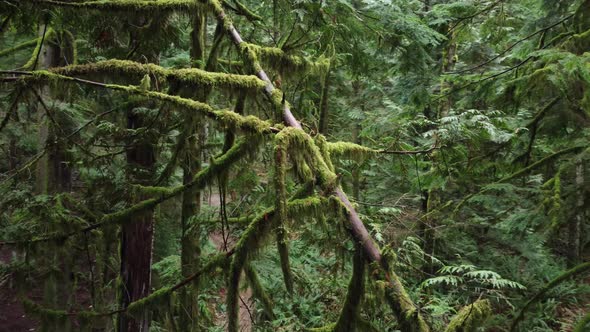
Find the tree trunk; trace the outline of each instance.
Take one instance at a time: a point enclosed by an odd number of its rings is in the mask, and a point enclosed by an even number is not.
[[[121,267],[120,272],[121,278],[120,301],[121,307],[125,308],[131,303],[149,295],[151,291],[151,270],[154,230],[154,210],[149,210],[133,216],[122,225],[120,251]],[[156,142],[147,139],[139,142],[133,142],[127,151],[128,182],[143,185],[152,185],[154,181],[156,156],[155,147]],[[149,332],[150,321],[149,312],[145,311],[140,317],[133,317],[123,314],[119,315],[118,326],[118,332]],[[133,108],[140,105],[131,105],[127,112],[127,129],[136,129],[144,127],[148,124],[144,116],[133,113]],[[141,44],[140,34],[133,30],[130,34],[130,49],[134,52],[138,50]],[[138,58],[148,59],[150,63],[159,63],[159,58],[156,50],[150,50],[149,54],[135,53]],[[135,19],[134,25],[140,27],[144,26],[148,23],[146,18],[140,17]],[[133,202],[137,202],[147,198],[137,194],[138,197],[133,197]]]

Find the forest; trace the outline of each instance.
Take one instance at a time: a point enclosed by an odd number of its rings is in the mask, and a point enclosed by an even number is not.
[[[501,332],[590,331],[590,0],[0,0],[0,331],[177,332],[216,331]]]

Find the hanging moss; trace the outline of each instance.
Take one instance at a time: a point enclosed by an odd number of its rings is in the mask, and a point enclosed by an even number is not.
[[[287,127],[280,132],[276,137],[277,144],[283,144],[288,147],[291,154],[296,157],[301,154],[311,169],[315,171],[318,182],[323,187],[325,191],[331,191],[336,185],[336,176],[334,172],[332,172],[322,157],[320,150],[309,135],[301,129],[291,127]],[[302,168],[302,161],[295,158],[298,164],[297,167]]]
[[[267,320],[271,321],[275,319],[275,316],[273,312],[273,304],[271,299],[266,292],[262,286],[258,277],[258,275],[251,265],[249,263],[245,269],[245,274],[251,288],[255,297],[259,299],[263,306],[264,310]]]
[[[548,283],[531,298],[523,307],[513,321],[511,325],[510,331],[515,331],[517,326],[524,318],[525,312],[535,304],[544,298],[545,294],[553,288],[557,286],[566,280],[574,276],[590,271],[590,262],[586,262],[578,265],[573,268],[566,271],[552,280]]]
[[[293,279],[289,259],[287,239],[285,227],[287,223],[287,203],[286,180],[287,156],[286,147],[277,143],[275,146],[275,164],[274,173],[275,195],[275,224],[277,247],[280,259],[282,273],[286,288],[289,294],[293,294]]]
[[[379,152],[379,151],[357,144],[349,142],[334,142],[332,143],[328,142],[327,144],[330,155],[340,159],[349,159],[357,161],[362,161],[366,156],[374,154]]]
[[[488,300],[484,299],[485,300],[478,300],[475,302],[462,308],[451,320],[444,332],[475,332],[492,313],[491,305]]]
[[[143,96],[154,99],[171,103],[179,107],[196,111],[207,117],[220,122],[224,127],[258,134],[271,133],[271,127],[270,123],[253,116],[244,117],[232,111],[226,110],[215,110],[208,104],[190,99],[159,92],[142,89],[136,86],[126,86],[114,84],[105,84],[87,81],[44,70],[32,71],[30,76],[22,76],[21,79],[29,83],[38,83],[42,82],[49,83],[53,83],[61,81],[67,81],[79,83],[84,83],[118,91],[122,91],[130,94]]]
[[[244,75],[210,72],[196,68],[176,69],[170,69],[159,66],[155,64],[144,64],[132,61],[112,59],[89,64],[70,66],[52,69],[53,72],[69,76],[76,75],[85,75],[108,74],[111,78],[113,74],[132,76],[138,78],[148,74],[157,78],[160,84],[173,81],[185,84],[213,88],[221,88],[233,91],[238,89],[252,92],[262,90],[265,86],[265,82],[253,75]]]
[[[144,11],[189,10],[197,8],[198,2],[194,0],[160,0],[156,1],[136,0],[111,0],[107,1],[101,0],[94,0],[74,2],[68,1],[46,0],[20,0],[24,2],[31,2],[38,6],[58,6],[79,8],[99,10],[110,11],[129,11],[133,12],[138,11]]]
[[[365,262],[362,251],[362,247],[360,245],[356,245],[353,260],[353,267],[352,276],[348,288],[348,290],[345,301],[338,320],[334,328],[334,332],[348,332],[357,330],[357,322],[359,318],[360,304],[364,293],[365,275]]]
[[[240,46],[242,52],[253,52],[256,59],[259,59],[281,73],[286,75],[309,74],[315,76],[320,76],[326,73],[330,63],[329,59],[322,57],[315,61],[313,61],[307,58],[288,54],[279,48],[271,47],[264,47],[254,44],[247,43],[243,42]]]
[[[328,143],[324,135],[320,134],[318,134],[315,138],[315,142],[319,149],[323,158],[325,161],[329,169],[333,172],[335,171],[334,165],[333,164],[331,160],[331,156]]]

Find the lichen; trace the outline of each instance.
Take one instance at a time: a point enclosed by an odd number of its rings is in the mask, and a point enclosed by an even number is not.
[[[492,313],[491,305],[489,301],[485,299],[479,300],[471,304],[464,307],[453,317],[444,332],[475,332]]]

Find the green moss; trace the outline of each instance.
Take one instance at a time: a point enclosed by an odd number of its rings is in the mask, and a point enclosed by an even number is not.
[[[471,304],[464,307],[453,317],[444,332],[475,332],[492,313],[491,303],[485,299],[483,300],[478,300]]]
[[[54,38],[56,34],[54,30],[52,28],[48,28],[45,34],[44,38],[38,38],[37,41],[36,46],[30,58],[27,63],[23,66],[24,69],[28,69],[31,70],[36,68],[32,68],[38,60],[43,45],[41,44],[47,42]]]
[[[320,150],[309,135],[301,129],[291,127],[287,127],[278,134],[276,136],[276,143],[287,147],[296,164],[297,169],[301,169],[307,166],[315,171],[315,175],[319,184],[327,191],[329,191],[335,187],[337,178],[334,172],[332,172],[322,157]]]
[[[349,142],[334,142],[332,143],[328,142],[327,145],[330,155],[335,157],[340,158],[350,159],[358,161],[362,161],[366,156],[374,154],[379,152],[379,151],[357,144]]]
[[[563,43],[563,48],[568,51],[580,55],[590,50],[590,28],[584,32],[579,34],[575,34],[568,39],[568,40]]]
[[[157,78],[160,85],[166,82],[178,82],[189,85],[193,85],[212,88],[221,88],[229,90],[261,91],[265,86],[265,82],[252,75],[244,75],[210,72],[196,68],[176,69],[169,69],[153,64],[142,64],[134,61],[112,59],[89,64],[64,67],[53,69],[53,72],[69,76],[76,75],[86,75],[107,74],[110,78],[113,75],[126,75],[138,78],[142,77],[147,74],[151,75]]]
[[[22,0],[41,6],[58,6],[79,8],[112,11],[153,11],[176,10],[184,10],[195,9],[198,5],[197,1],[193,0],[160,0],[156,1],[136,0],[114,0],[106,1],[102,0],[74,2],[50,0]]]
[[[413,302],[407,293],[398,276],[391,270],[387,275],[383,275],[381,280],[383,281],[384,293],[387,302],[394,313],[398,321],[399,327],[402,331],[415,332],[426,332],[431,331]],[[376,264],[377,268],[381,268],[378,264]]]
[[[271,321],[275,319],[275,316],[273,312],[273,304],[271,299],[263,287],[256,272],[253,268],[249,263],[245,269],[245,274],[248,281],[255,297],[259,299],[263,306],[265,314],[267,319]]]
[[[40,42],[40,38],[36,38],[22,43],[10,48],[0,51],[0,57],[6,56],[16,52],[20,50],[35,46]]]
[[[330,63],[329,59],[322,57],[314,62],[308,58],[289,54],[279,48],[271,47],[263,47],[255,44],[243,43],[240,46],[242,52],[253,52],[254,56],[250,55],[250,57],[254,57],[276,70],[285,75],[309,74],[316,76],[320,76],[326,73]]]
[[[133,317],[137,318],[141,317],[145,314],[146,310],[152,310],[155,308],[161,307],[168,304],[172,292],[172,288],[167,287],[158,290],[147,296],[139,300],[130,303],[126,309],[126,313]]]

